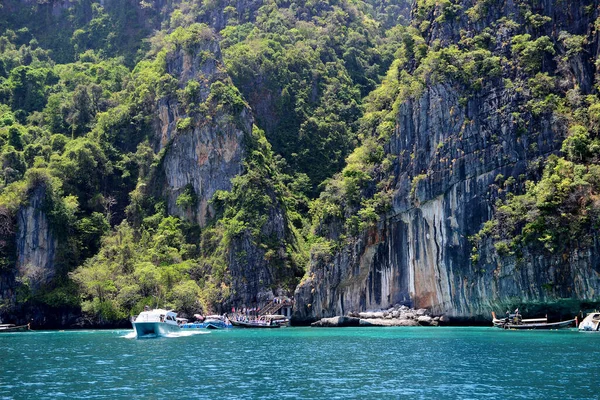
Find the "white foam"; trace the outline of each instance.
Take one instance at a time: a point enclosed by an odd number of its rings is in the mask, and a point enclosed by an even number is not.
[[[135,331],[133,331],[123,336],[120,337],[130,339],[135,339],[136,337],[137,336]]]

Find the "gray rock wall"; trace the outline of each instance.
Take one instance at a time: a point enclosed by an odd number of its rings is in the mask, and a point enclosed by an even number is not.
[[[160,98],[157,105],[157,133],[156,137],[157,149],[165,151],[162,167],[165,182],[162,190],[167,199],[168,212],[199,224],[205,226],[212,212],[209,202],[217,190],[229,190],[231,186],[231,179],[243,172],[244,147],[243,142],[245,136],[251,134],[253,119],[249,109],[245,107],[240,112],[234,113],[230,110],[188,114],[185,106],[175,96]],[[196,100],[198,104],[206,102],[210,94],[210,85],[218,81],[230,83],[228,75],[224,72],[218,43],[216,39],[203,41],[193,50],[176,49],[168,54],[166,62],[167,72],[178,80],[180,89],[184,89],[189,81],[197,81],[200,86],[199,95]],[[191,206],[178,205],[177,200],[189,184],[193,188],[196,198],[195,204]],[[190,118],[191,126],[179,131],[176,124],[184,118]]]
[[[404,101],[397,115],[395,132],[384,150],[396,157],[392,173],[395,177],[392,209],[375,228],[349,239],[346,246],[330,259],[313,258],[308,275],[296,291],[295,320],[306,322],[321,318],[367,310],[384,309],[399,303],[460,319],[487,319],[492,311],[502,311],[510,304],[529,304],[572,303],[575,310],[583,303],[597,301],[600,288],[597,235],[591,248],[573,250],[568,254],[550,256],[530,249],[522,260],[498,257],[491,242],[487,242],[482,252],[484,260],[475,266],[470,262],[471,246],[468,238],[479,231],[485,221],[491,218],[498,191],[493,185],[497,176],[534,179],[540,176],[534,162],[558,151],[567,129],[562,120],[553,114],[535,117],[525,111],[523,106],[530,97],[528,91],[505,86],[502,79],[487,79],[479,92],[469,94],[458,82],[428,84],[422,94]],[[434,23],[425,35],[429,42],[438,38],[447,43],[458,42],[460,29],[480,30],[502,16],[518,18],[518,9],[510,0],[491,5],[485,18],[474,26],[463,16],[446,23]],[[535,11],[553,18],[547,34],[568,28],[570,32],[590,34],[589,25],[595,16],[585,14],[586,2],[569,2],[568,6],[559,9],[554,2],[543,1]],[[564,90],[575,87],[584,90],[592,84],[594,67],[588,59],[574,56],[566,71],[562,71]],[[332,239],[339,235],[339,225],[332,224],[328,230]],[[527,119],[526,130],[519,126],[515,114]],[[517,75],[506,68],[502,78],[524,78]],[[466,11],[473,2],[460,2]],[[499,46],[496,53],[508,51]],[[466,97],[468,101],[463,105],[459,100]],[[499,37],[506,33],[498,30]]]
[[[44,202],[46,187],[38,186],[29,192],[29,200],[17,211],[16,222],[16,233],[14,237],[16,244],[16,269],[13,265],[8,269],[0,271],[0,321],[7,323],[24,323],[29,322],[25,314],[19,311],[18,295],[20,291],[27,293],[34,293],[42,285],[49,283],[56,274],[56,258],[59,241],[50,226],[48,218],[44,211]],[[40,322],[44,316],[40,315],[36,322]]]
[[[50,227],[48,219],[43,210],[43,205],[45,194],[45,187],[37,187],[31,193],[28,205],[20,209],[17,216],[17,274],[23,280],[27,280],[31,286],[35,287],[49,282],[55,275],[54,261],[56,256],[57,240]]]
[[[156,185],[167,201],[168,214],[176,215],[205,227],[215,215],[210,202],[217,190],[231,190],[233,178],[245,173],[244,162],[248,152],[247,146],[251,143],[254,120],[251,110],[246,105],[239,110],[226,104],[214,104],[210,97],[210,86],[217,81],[232,85],[223,65],[218,41],[214,38],[203,40],[194,49],[178,49],[168,52],[166,59],[167,72],[178,80],[180,90],[193,80],[199,83],[199,95],[195,103],[208,105],[208,112],[191,112],[174,96],[158,99],[155,141],[157,151],[165,151],[161,167],[161,180]],[[271,198],[272,206],[266,211],[267,217],[258,238],[248,230],[230,241],[226,254],[228,270],[231,277],[231,295],[221,311],[228,311],[230,306],[247,307],[259,306],[273,297],[280,288],[281,283],[298,273],[279,266],[274,260],[285,260],[285,247],[291,237],[286,214],[276,193],[270,191],[264,194]],[[177,205],[177,200],[191,186],[197,198],[193,206]],[[281,245],[279,253],[266,257],[267,248],[260,243],[265,239]],[[188,117],[192,125],[187,129],[178,129],[178,122]]]
[[[268,212],[268,217],[261,230],[261,237],[277,243],[279,247],[277,253],[267,256],[264,246],[257,245],[256,238],[247,232],[232,241],[228,255],[228,264],[232,279],[232,290],[231,303],[239,307],[252,307],[261,306],[277,295],[289,294],[284,287],[290,285],[290,281],[299,272],[289,268],[290,261],[286,259],[286,244],[294,245],[290,243],[292,234],[288,230],[288,221],[281,205],[276,198],[275,193],[265,193],[273,198],[273,205]]]

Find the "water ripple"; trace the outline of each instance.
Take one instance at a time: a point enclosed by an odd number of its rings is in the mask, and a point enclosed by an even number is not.
[[[133,340],[132,331],[91,331],[35,332],[0,337],[3,355],[0,359],[0,398],[79,398],[102,399],[127,398],[221,398],[254,399],[292,398],[297,399],[404,398],[415,399],[447,398],[468,399],[525,398],[596,399],[595,387],[597,364],[600,354],[600,335],[581,335],[576,332],[507,332],[490,328],[387,328],[329,329],[287,328],[273,331],[237,330],[187,334],[175,337]]]

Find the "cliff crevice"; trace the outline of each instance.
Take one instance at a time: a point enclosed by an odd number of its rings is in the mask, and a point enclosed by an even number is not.
[[[568,130],[569,120],[547,104],[534,87],[542,76],[560,81],[541,96],[552,93],[558,97],[589,93],[595,65],[584,55],[596,51],[596,35],[590,28],[597,11],[586,13],[587,2],[572,2],[564,9],[549,1],[530,7],[520,2],[481,2],[461,1],[451,14],[444,6],[417,3],[413,10],[413,26],[424,27],[423,37],[430,47],[428,55],[405,67],[422,89],[404,97],[394,116],[394,128],[389,139],[383,142],[385,156],[393,161],[387,173],[377,175],[376,183],[387,179],[392,190],[390,210],[373,226],[381,240],[371,242],[372,231],[362,231],[339,243],[340,225],[327,219],[319,229],[341,245],[331,257],[312,257],[308,275],[296,291],[296,321],[305,321],[363,311],[388,308],[398,304],[428,309],[435,314],[446,314],[456,320],[485,320],[491,312],[515,304],[564,304],[563,312],[576,313],[583,304],[597,300],[598,284],[595,261],[597,234],[591,247],[572,250],[559,257],[529,247],[521,257],[499,257],[491,240],[482,245],[484,262],[472,262],[472,238],[493,215],[496,201],[505,197],[507,192],[522,190],[525,180],[538,180],[541,175],[540,161],[559,151]],[[469,75],[467,64],[474,51],[482,51],[487,62],[498,63],[497,71]],[[587,46],[567,57],[564,45],[565,30],[586,38]],[[471,41],[483,40],[486,44],[469,51]],[[346,218],[353,212],[346,207]],[[532,19],[544,22],[532,25]],[[372,185],[362,195],[373,191]],[[508,177],[510,184],[501,187]]]

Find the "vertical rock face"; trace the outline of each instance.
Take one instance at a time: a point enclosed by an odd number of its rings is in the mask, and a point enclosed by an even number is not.
[[[159,189],[167,201],[168,213],[196,223],[203,228],[214,221],[214,210],[210,202],[216,191],[228,191],[232,189],[232,178],[247,173],[244,164],[258,138],[253,135],[253,115],[225,71],[218,42],[208,28],[204,27],[194,44],[186,47],[178,46],[167,51],[165,58],[166,72],[177,80],[178,96],[166,96],[158,100],[156,127],[156,149],[163,154],[160,170],[162,183],[158,183]],[[265,185],[265,195],[271,199],[269,208],[265,212],[265,221],[258,234],[247,229],[231,239],[226,250],[227,271],[231,278],[231,295],[227,302],[233,306],[256,306],[273,297],[273,291],[277,291],[281,282],[288,280],[299,272],[280,267],[277,261],[286,259],[286,247],[290,234],[284,209],[277,195],[269,185]],[[264,239],[279,244],[279,254],[267,254],[267,246],[261,245]],[[270,180],[267,176],[255,177],[252,184],[262,186],[261,179]]]
[[[5,318],[8,323],[21,322],[25,316],[19,312],[13,316],[17,302],[17,294],[20,286],[25,285],[28,292],[32,293],[42,285],[49,283],[56,274],[56,267],[55,263],[58,241],[50,227],[48,218],[44,211],[44,201],[46,194],[46,188],[42,185],[35,188],[29,192],[29,201],[18,211],[16,221],[16,267],[5,271],[0,271],[0,318]]]
[[[213,37],[203,40],[192,49],[179,48],[167,54],[166,69],[169,74],[177,79],[180,90],[184,90],[191,81],[197,84],[195,104],[207,104],[207,111],[203,113],[191,111],[175,97],[167,97],[159,100],[157,113],[158,117],[158,149],[164,151],[163,168],[165,183],[163,191],[167,199],[168,212],[205,226],[211,211],[210,200],[217,190],[229,190],[231,186],[231,179],[241,173],[244,154],[243,136],[251,134],[253,119],[247,106],[236,109],[218,109],[219,105],[210,104],[211,85],[218,81],[230,84],[228,75],[224,71],[218,42]],[[191,203],[178,203],[179,196],[189,189],[193,190]]]
[[[243,147],[241,143],[243,132],[226,122],[220,121],[223,125],[219,126],[194,128],[193,132],[187,132],[180,135],[172,142],[165,158],[164,169],[168,187],[164,190],[167,195],[169,213],[190,219],[194,219],[199,225],[204,226],[211,212],[209,201],[217,190],[228,190],[231,186],[231,179],[242,172]],[[192,185],[197,197],[197,203],[194,210],[183,209],[177,205],[177,198],[185,189],[187,185]]]
[[[295,320],[306,321],[357,311],[384,308],[400,303],[461,319],[489,318],[489,313],[515,303],[552,303],[565,298],[587,301],[598,299],[600,284],[597,235],[590,248],[550,257],[530,251],[522,259],[498,258],[490,241],[483,247],[483,261],[474,266],[470,259],[472,245],[469,240],[491,216],[498,192],[493,185],[497,175],[536,179],[540,171],[531,163],[559,150],[567,128],[557,115],[550,113],[538,117],[524,111],[523,105],[532,97],[526,89],[511,87],[503,79],[517,78],[521,72],[505,68],[502,78],[488,78],[477,93],[466,93],[463,86],[451,80],[444,83],[427,82],[420,95],[404,100],[397,113],[395,130],[385,148],[386,153],[396,158],[392,169],[394,190],[392,209],[376,227],[349,240],[344,248],[330,258],[313,257],[309,273],[296,292]],[[463,14],[445,23],[434,20],[439,10],[430,10],[431,27],[424,33],[428,43],[439,40],[446,45],[458,42],[461,28],[472,36],[502,17],[515,18],[523,24],[518,6],[510,0],[489,6],[481,20],[473,24]],[[551,18],[544,31],[548,35],[563,30],[591,37],[589,52],[596,53],[596,43],[589,27],[597,12],[585,14],[586,2],[570,2],[564,9],[549,1],[539,3],[534,12]],[[592,86],[595,68],[590,60],[581,55],[572,58],[561,67],[563,91],[576,88],[584,93]],[[492,32],[497,36],[495,54],[511,55],[509,47],[502,47],[503,40],[510,44],[511,36],[525,31],[508,33],[504,27]],[[555,62],[548,57],[542,60],[551,71]],[[465,11],[474,3],[466,1],[459,3]],[[329,228],[332,238],[339,234],[339,228]],[[517,116],[527,119],[525,129]]]
[[[284,263],[288,263],[285,246],[289,242],[290,234],[287,230],[288,222],[282,206],[276,200],[268,212],[268,217],[260,232],[261,236],[279,244],[276,254],[267,255],[264,246],[257,246],[255,238],[247,232],[232,241],[228,255],[228,264],[232,279],[232,292],[231,303],[237,306],[256,307],[270,301],[274,295],[287,294],[285,286],[290,286],[290,281],[300,272],[285,267]],[[275,197],[274,193],[264,193],[270,196]]]
[[[17,218],[17,273],[20,278],[28,281],[33,287],[47,283],[54,277],[55,273],[54,263],[57,246],[57,240],[52,232],[50,228],[48,219],[43,210],[43,205],[45,194],[45,187],[37,187],[32,192],[27,206],[20,209]]]

